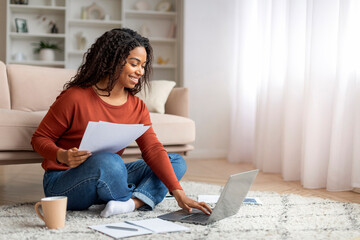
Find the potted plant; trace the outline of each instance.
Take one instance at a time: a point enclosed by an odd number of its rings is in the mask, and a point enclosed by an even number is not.
[[[35,43],[36,48],[34,49],[34,53],[39,54],[39,56],[40,60],[47,61],[54,61],[55,59],[55,51],[61,51],[60,47],[55,43],[49,43],[51,42],[41,40],[39,43]]]

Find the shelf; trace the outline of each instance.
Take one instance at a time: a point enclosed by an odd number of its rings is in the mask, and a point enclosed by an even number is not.
[[[86,50],[73,50],[68,52],[69,55],[78,56],[83,56],[86,52]]]
[[[50,66],[63,67],[65,66],[65,62],[63,61],[43,61],[37,60],[19,61],[12,60],[8,63],[13,64],[24,64],[28,65],[45,66]]]
[[[153,68],[162,69],[173,69],[177,67],[173,64],[166,64],[162,65],[158,64],[153,64]],[[84,51],[80,50],[71,50],[73,51],[69,51],[68,54],[69,55],[81,57],[85,54],[85,49]]]
[[[24,5],[10,4],[10,8],[11,12],[16,13],[37,13],[35,14],[41,13],[54,14],[61,13],[65,13],[66,8],[65,7],[57,6],[40,6],[32,5]]]
[[[65,39],[65,34],[57,34],[45,33],[41,34],[25,33],[19,33],[13,32],[9,34],[12,39],[22,39],[20,40],[29,39],[47,38],[54,38],[61,39]]]
[[[162,65],[158,64],[153,64],[153,68],[162,69],[174,69],[177,67],[173,64],[166,64]],[[69,50],[68,55],[71,55],[81,57],[85,54],[85,51],[77,50],[72,50],[74,51],[70,51]]]
[[[102,27],[118,27],[122,25],[123,23],[122,21],[114,20],[89,20],[75,19],[71,19],[73,20],[69,20],[69,26],[89,27],[93,26]]]
[[[177,12],[169,12],[151,11],[146,11],[130,10],[126,10],[125,13],[126,16],[129,17],[145,17],[162,18],[175,18],[177,14],[175,13]]]
[[[174,69],[177,67],[173,64],[166,64],[162,65],[158,64],[153,64],[153,68],[162,69]]]

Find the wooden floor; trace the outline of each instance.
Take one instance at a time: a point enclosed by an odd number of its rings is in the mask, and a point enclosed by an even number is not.
[[[29,164],[25,165],[14,165],[0,166],[0,205],[25,202],[33,202],[37,201],[44,196],[42,188],[42,179],[43,171],[40,164]],[[195,181],[221,185],[225,184],[229,175],[248,170],[254,169],[250,164],[238,163],[230,163],[223,159],[190,159],[186,158],[188,169],[183,179],[185,181]],[[360,194],[353,192],[329,192],[323,189],[318,189],[314,190],[308,189],[304,189],[299,182],[284,182],[279,174],[270,174],[260,172],[257,177],[251,189],[254,191],[271,191],[281,193],[292,193],[307,196],[315,196],[339,201],[360,203]]]

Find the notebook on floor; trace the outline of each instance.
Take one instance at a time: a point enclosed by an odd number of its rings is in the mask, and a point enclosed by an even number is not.
[[[239,210],[248,192],[258,173],[258,170],[253,170],[245,172],[236,174],[230,176],[211,215],[208,215],[199,210],[195,209],[194,208],[192,214],[184,210],[180,210],[170,213],[158,216],[160,218],[164,220],[206,225],[220,220],[236,214]]]

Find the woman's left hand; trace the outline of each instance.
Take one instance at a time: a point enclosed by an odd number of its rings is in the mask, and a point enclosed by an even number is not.
[[[204,202],[198,202],[186,196],[185,192],[182,190],[173,190],[172,193],[178,203],[178,204],[182,209],[186,210],[190,213],[192,212],[192,208],[194,208],[198,209],[202,211],[206,214],[210,215],[212,211],[212,210],[209,205]]]

